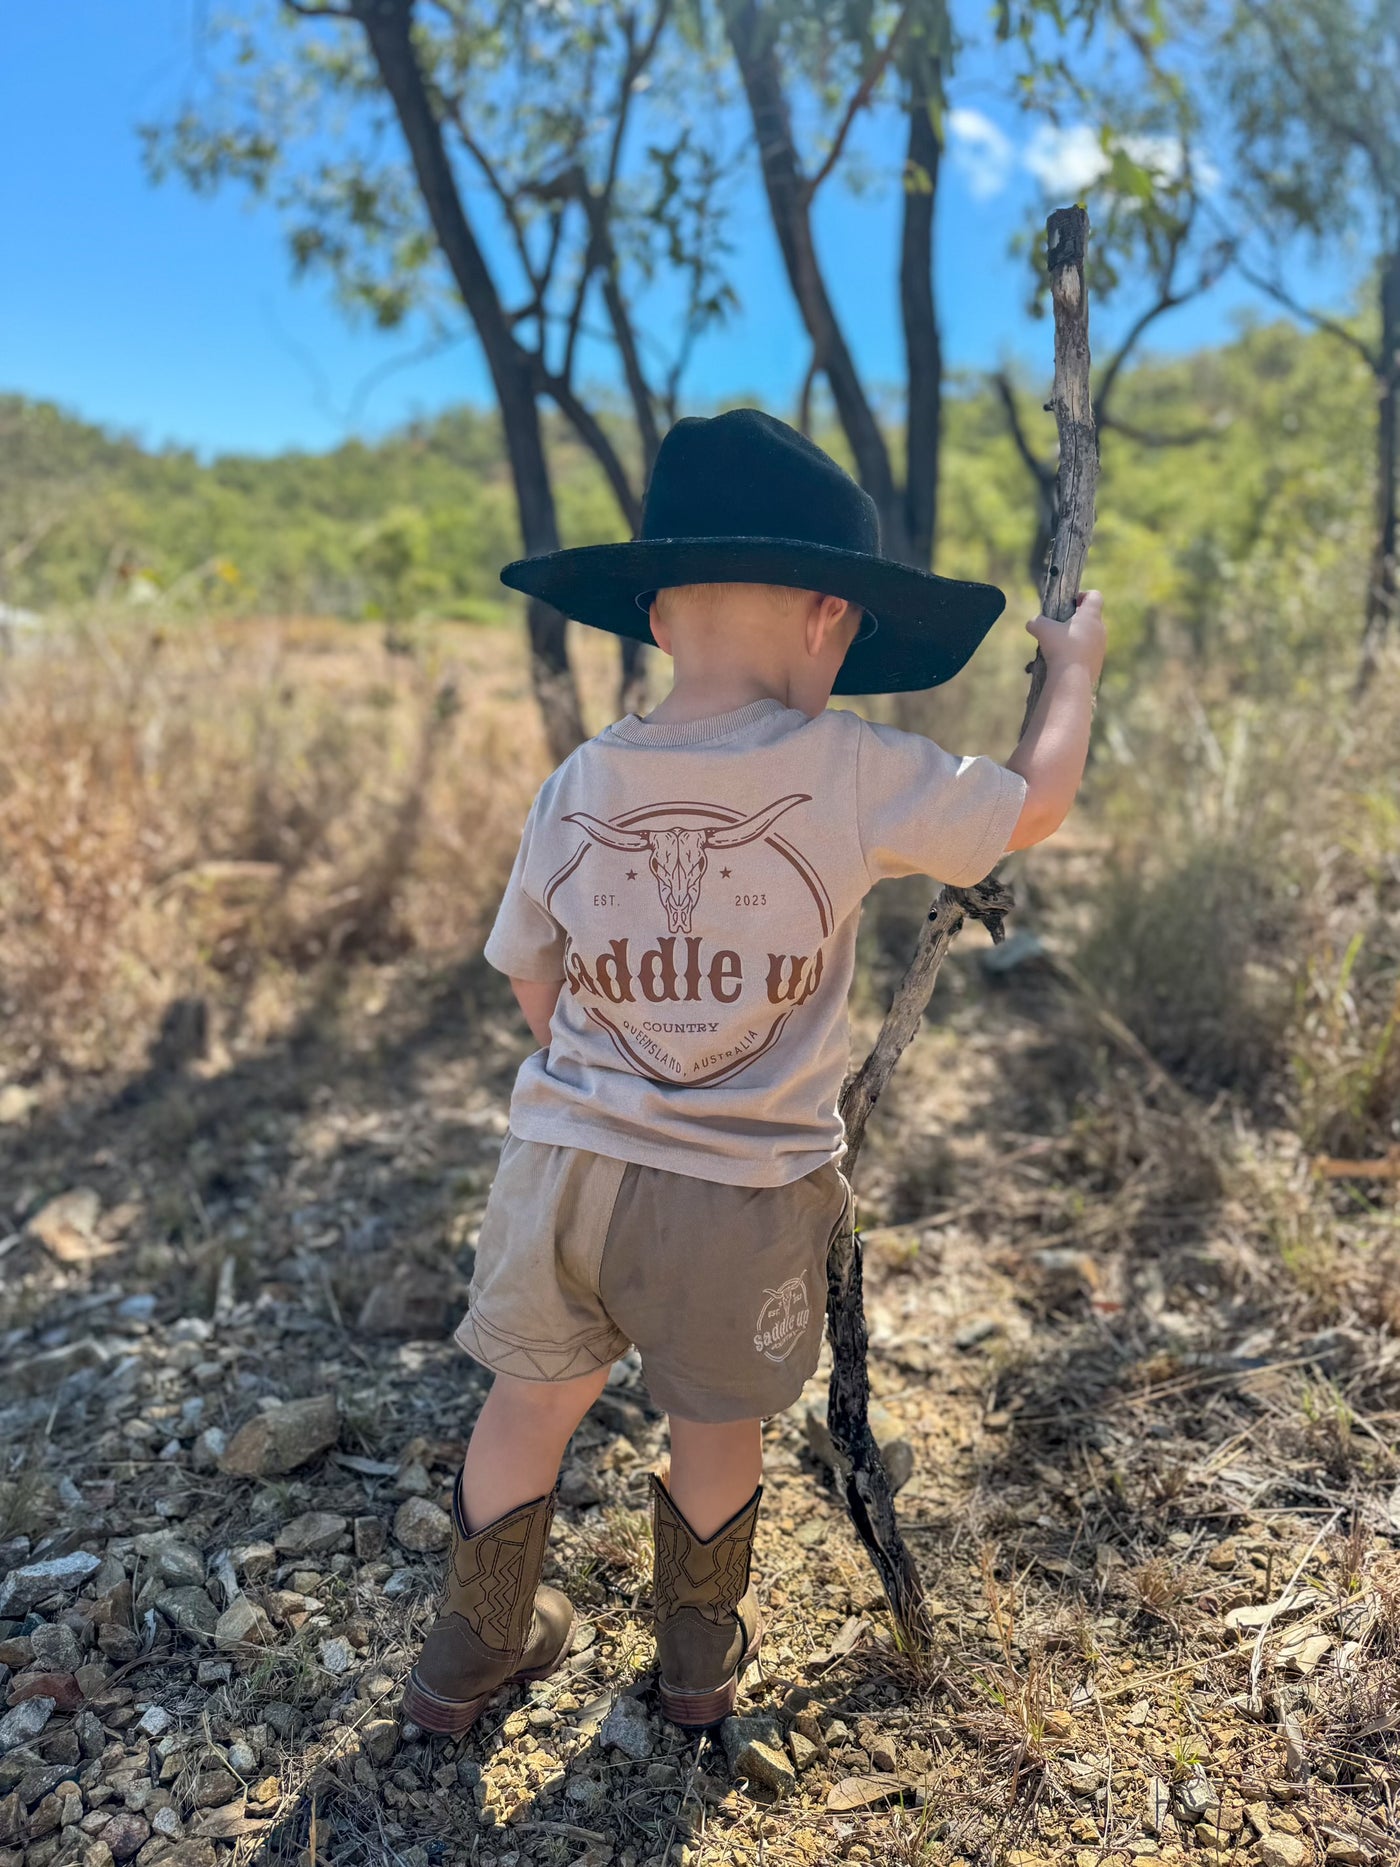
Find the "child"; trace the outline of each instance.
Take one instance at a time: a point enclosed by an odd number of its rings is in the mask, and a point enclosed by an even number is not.
[[[819,1360],[829,1243],[850,1220],[837,1098],[848,1060],[847,1001],[861,898],[880,877],[915,873],[962,885],[983,879],[1003,853],[1047,838],[1066,817],[1082,775],[1104,635],[1096,592],[1067,624],[1032,621],[1049,675],[1027,732],[1005,768],[826,706],[831,694],[920,689],[956,674],[1002,610],[1001,591],[939,578],[881,558],[875,504],[821,449],[770,416],[742,409],[675,425],[658,452],[637,542],[554,553],[508,566],[502,580],[588,624],[655,642],[674,659],[673,690],[648,717],[624,717],[564,761],[537,795],[485,955],[509,979],[540,1048],[521,1065],[458,1342],[497,1376],[475,1426],[456,1493],[454,1545],[444,1602],[407,1685],[403,1715],[432,1732],[462,1733],[503,1683],[546,1677],[568,1652],[575,1616],[564,1594],[539,1585],[562,1452],[623,1351],[638,1346],[652,1396],[670,1414],[670,1482],[653,1479],[654,1617],[663,1713],[686,1729],[706,1728],[728,1714],[762,1628],[749,1566],[761,1492],[761,1420],[795,1401]]]

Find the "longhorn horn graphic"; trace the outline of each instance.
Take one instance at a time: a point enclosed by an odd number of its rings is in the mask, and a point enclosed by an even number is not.
[[[715,849],[728,849],[738,847],[765,835],[779,816],[794,806],[810,800],[810,794],[793,794],[779,800],[758,813],[734,825],[710,829],[705,832],[707,847]]]
[[[563,821],[578,823],[593,840],[615,849],[633,853],[645,852],[649,847],[649,838],[645,833],[617,828],[585,812],[577,812],[565,816]]]

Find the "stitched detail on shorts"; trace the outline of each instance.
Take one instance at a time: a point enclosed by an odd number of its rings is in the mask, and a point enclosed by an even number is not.
[[[616,1336],[596,1335],[574,1345],[523,1344],[493,1328],[473,1309],[459,1325],[454,1338],[461,1347],[495,1371],[514,1374],[526,1379],[555,1380],[593,1371],[616,1359]],[[607,1345],[603,1353],[596,1352],[602,1344]]]

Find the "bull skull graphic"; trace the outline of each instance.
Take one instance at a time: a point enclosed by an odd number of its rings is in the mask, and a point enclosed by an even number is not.
[[[609,848],[632,853],[648,853],[650,869],[657,882],[659,897],[671,934],[690,935],[710,849],[729,850],[763,837],[782,813],[810,798],[810,794],[795,794],[783,798],[736,824],[696,829],[678,825],[646,830],[623,829],[584,812],[570,813],[563,821],[579,824],[591,838]]]

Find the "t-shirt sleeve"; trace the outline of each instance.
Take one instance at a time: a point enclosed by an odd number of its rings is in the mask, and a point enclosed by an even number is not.
[[[985,756],[956,757],[923,736],[862,721],[856,760],[856,809],[862,850],[871,881],[919,873],[953,885],[968,885],[985,878],[1005,850],[1020,814],[1027,787],[1023,777]]]
[[[511,977],[543,981],[563,979],[564,930],[533,892],[527,879],[532,842],[536,832],[537,798],[527,817],[512,872],[484,949],[485,958],[495,968]]]

